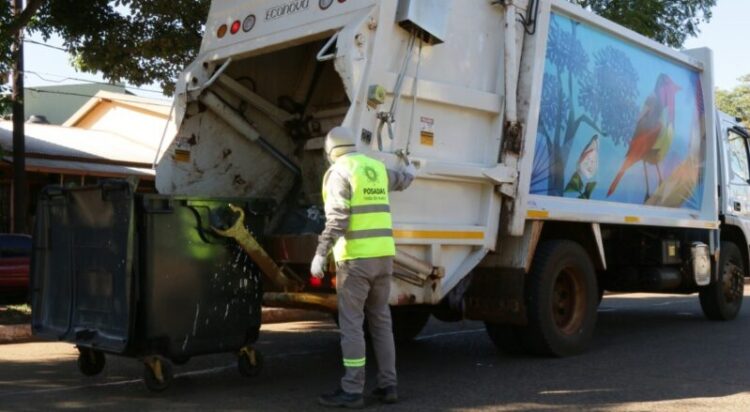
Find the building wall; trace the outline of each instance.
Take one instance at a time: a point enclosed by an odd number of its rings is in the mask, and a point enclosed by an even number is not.
[[[77,123],[76,127],[92,130],[100,130],[118,134],[140,144],[153,148],[158,146],[169,116],[143,110],[143,109],[118,102],[104,101],[99,104]]]
[[[34,87],[25,89],[25,116],[27,120],[31,115],[44,115],[50,123],[54,125],[61,125],[69,118],[98,92],[103,90],[112,92],[123,93],[127,93],[124,86],[110,85],[89,84]]]

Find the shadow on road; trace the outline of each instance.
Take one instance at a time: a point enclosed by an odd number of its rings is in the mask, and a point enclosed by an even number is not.
[[[696,296],[626,296],[605,298],[601,308],[595,338],[589,351],[582,355],[565,359],[516,357],[495,352],[484,333],[479,332],[463,340],[449,339],[423,342],[407,347],[402,347],[399,355],[402,378],[408,373],[410,381],[430,382],[429,386],[417,387],[414,398],[424,399],[437,393],[443,394],[441,405],[446,409],[471,409],[548,410],[558,408],[577,410],[655,410],[673,404],[676,411],[688,406],[705,410],[710,404],[714,410],[746,410],[750,399],[750,358],[745,353],[750,334],[750,312],[746,306],[740,317],[733,322],[714,322],[704,319]],[[716,400],[726,398],[730,403],[737,397],[743,398],[742,406],[721,406]],[[435,365],[428,370],[422,366],[431,362]]]
[[[398,347],[401,403],[387,410],[654,410],[681,410],[688,407],[744,410],[750,401],[750,358],[744,352],[750,337],[750,313],[747,306],[735,322],[709,322],[702,315],[696,297],[670,296],[606,297],[600,309],[598,329],[590,351],[583,355],[564,359],[515,358],[497,352],[478,322],[448,324],[432,321],[417,341]],[[92,379],[80,376],[75,366],[76,351],[69,345],[35,343],[0,347],[0,410],[89,408],[119,410],[197,410],[232,409],[255,410],[315,410],[314,396],[335,387],[341,372],[337,333],[332,321],[266,326],[258,346],[266,354],[266,371],[255,380],[240,377],[230,354],[196,358],[178,371],[172,387],[164,394],[149,394],[140,381],[142,365],[135,360],[110,357],[103,375]],[[374,385],[374,360],[368,363],[368,384]],[[30,354],[14,356],[13,351]]]

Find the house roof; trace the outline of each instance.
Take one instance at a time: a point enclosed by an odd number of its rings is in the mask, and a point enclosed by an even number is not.
[[[53,124],[61,125],[82,106],[87,102],[98,92],[102,90],[117,93],[130,93],[121,85],[91,84],[74,84],[70,85],[42,86],[27,87],[25,97],[26,115],[43,115]]]
[[[100,91],[87,102],[64,123],[63,126],[74,127],[102,102],[114,102],[120,105],[137,109],[148,112],[165,119],[169,117],[171,109],[171,103],[165,100],[148,98],[126,94],[104,91]]]
[[[27,169],[32,171],[110,176],[155,176],[154,171],[151,166],[156,156],[156,150],[152,147],[117,134],[100,131],[49,125],[25,124]],[[12,122],[2,121],[0,125],[0,145],[4,151],[3,160],[12,162]]]

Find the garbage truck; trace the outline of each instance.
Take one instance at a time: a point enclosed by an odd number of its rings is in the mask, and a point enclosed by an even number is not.
[[[264,272],[266,305],[336,311],[334,267],[321,282],[311,278],[308,269],[324,221],[320,185],[328,164],[323,148],[324,136],[335,126],[347,127],[357,136],[357,149],[395,169],[404,161],[416,165],[417,177],[408,191],[392,194],[393,234],[398,248],[390,298],[395,332],[401,339],[417,335],[431,314],[444,321],[467,319],[484,321],[490,338],[500,348],[558,357],[582,353],[591,341],[604,291],[696,294],[708,320],[732,320],[740,310],[749,261],[750,172],[747,131],[738,120],[715,110],[712,53],[709,49],[675,51],[563,0],[226,0],[212,2],[200,53],[179,78],[171,121],[177,133],[167,135],[159,154],[156,187],[162,195],[264,199],[274,204],[261,238],[245,232],[239,218],[232,234]]]

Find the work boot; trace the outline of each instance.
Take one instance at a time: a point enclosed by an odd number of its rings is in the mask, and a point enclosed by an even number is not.
[[[341,407],[355,409],[364,408],[364,400],[362,394],[347,393],[341,389],[337,389],[334,393],[320,395],[318,399],[319,404],[329,407]]]
[[[397,387],[394,385],[383,388],[377,388],[372,392],[372,396],[378,399],[382,402],[388,404],[395,404],[398,400]]]

